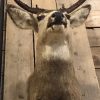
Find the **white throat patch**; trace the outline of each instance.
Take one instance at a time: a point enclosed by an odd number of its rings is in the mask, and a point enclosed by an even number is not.
[[[53,59],[59,59],[67,61],[69,60],[71,56],[70,53],[68,46],[65,44],[58,47],[54,48],[50,47],[52,46],[46,45],[43,53],[42,52],[42,57],[47,60],[50,60],[50,58]]]

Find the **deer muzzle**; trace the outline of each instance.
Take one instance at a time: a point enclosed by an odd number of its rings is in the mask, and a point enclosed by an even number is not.
[[[67,22],[66,18],[63,14],[63,13],[56,11],[58,12],[54,12],[48,20],[47,28],[52,27],[54,25],[64,25],[65,29],[67,26]]]

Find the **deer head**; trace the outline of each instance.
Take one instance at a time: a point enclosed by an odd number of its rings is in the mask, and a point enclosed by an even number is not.
[[[70,28],[77,27],[83,23],[87,18],[89,14],[91,7],[92,6],[88,5],[84,6],[77,10],[74,10],[77,8],[83,3],[87,0],[80,0],[70,7],[69,8],[65,8],[64,5],[60,9],[56,10],[51,10],[43,9],[39,8],[36,4],[36,8],[32,8],[27,5],[19,0],[15,0],[15,1],[19,6],[23,8],[24,9],[21,9],[13,5],[9,4],[7,8],[9,14],[14,23],[20,28],[25,29],[32,29],[36,32],[39,33],[38,36],[38,41],[36,47],[36,57],[35,62],[36,60],[36,65],[35,69],[37,73],[36,73],[30,77],[29,82],[29,88],[28,86],[29,92],[29,96],[30,100],[43,99],[47,100],[51,100],[51,98],[54,100],[60,99],[64,99],[69,100],[70,97],[70,100],[80,100],[80,96],[79,90],[76,83],[76,79],[74,76],[73,66],[71,66],[71,64],[70,57],[71,59],[70,52],[70,44],[68,44],[68,39],[66,39],[67,33],[70,33],[67,31],[70,31]],[[42,92],[42,87],[45,88]],[[41,82],[42,80],[42,85],[38,82]],[[49,78],[53,76],[55,78]],[[57,87],[56,85],[55,83],[57,83]],[[46,89],[45,87],[44,85],[46,85]],[[68,85],[67,87],[64,85]],[[71,97],[70,95],[72,95],[72,99]],[[69,87],[69,89],[66,88]],[[40,91],[39,92],[39,93],[36,92]],[[60,97],[59,95],[60,92]],[[46,80],[47,78],[47,82]],[[49,81],[50,79],[50,83]],[[57,92],[56,90],[57,88]],[[74,95],[75,93],[75,97]]]
[[[52,31],[55,31],[55,27],[57,28],[58,26],[63,28],[60,29],[64,29],[66,28],[67,30],[68,26],[72,27],[76,27],[82,24],[87,18],[89,14],[91,7],[92,6],[88,5],[84,6],[77,10],[74,10],[77,8],[87,0],[80,0],[74,4],[70,7],[69,8],[65,8],[63,4],[62,8],[61,8],[57,10],[53,10],[43,9],[39,8],[36,4],[36,8],[32,8],[27,5],[19,0],[15,0],[15,1],[19,6],[23,8],[24,9],[21,9],[11,4],[8,4],[7,9],[9,14],[11,18],[15,24],[16,25],[20,28],[25,29],[32,29],[38,33],[42,33],[42,31],[45,31],[49,29],[52,29]]]

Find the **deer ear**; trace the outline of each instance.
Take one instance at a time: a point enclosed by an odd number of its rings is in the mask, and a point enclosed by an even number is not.
[[[91,8],[91,6],[89,5],[85,5],[87,6],[84,6],[75,12],[71,15],[70,20],[71,27],[77,27],[84,23],[88,16],[90,12]]]
[[[8,13],[12,20],[15,24],[17,26],[22,29],[32,29],[37,32],[38,32],[38,23],[36,18],[31,14],[13,5],[9,4],[8,6],[7,4],[7,9]]]

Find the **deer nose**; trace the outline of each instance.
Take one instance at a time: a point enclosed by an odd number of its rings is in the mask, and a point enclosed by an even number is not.
[[[64,16],[61,12],[57,12],[53,13],[51,17],[54,18],[54,23],[57,24],[61,24],[63,20]]]

